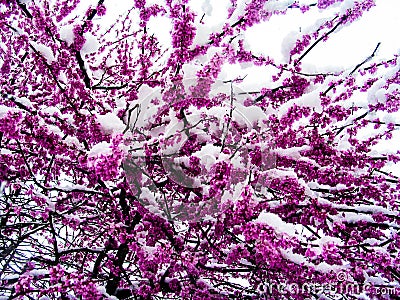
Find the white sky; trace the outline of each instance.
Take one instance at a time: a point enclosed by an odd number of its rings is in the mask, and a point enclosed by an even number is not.
[[[391,55],[400,51],[400,35],[396,33],[400,26],[400,18],[398,14],[400,10],[400,0],[375,0],[376,6],[366,13],[362,18],[337,32],[325,43],[321,43],[308,54],[303,61],[304,64],[311,64],[324,69],[331,66],[335,69],[342,67],[351,68],[371,54],[378,42],[381,42],[377,59],[390,57]],[[339,3],[326,10],[320,11],[317,7],[313,7],[303,15],[298,9],[290,9],[286,15],[273,15],[269,21],[256,25],[245,33],[245,39],[249,46],[256,52],[262,53],[274,58],[279,62],[283,62],[282,46],[289,35],[301,35],[319,19],[330,19],[333,14],[339,10],[343,4]],[[188,2],[198,15],[197,22],[205,12],[203,20],[206,25],[201,27],[204,31],[221,28],[226,19],[227,9],[230,5],[230,0],[220,0],[216,1],[206,0],[192,0]],[[170,41],[169,32],[171,25],[167,18],[152,18],[148,26],[150,31],[156,34],[159,39],[167,43]],[[133,4],[129,1],[120,1],[116,2],[106,1],[107,13],[106,18],[110,22],[117,16],[126,12]],[[294,0],[270,0],[270,6],[290,4]],[[301,0],[300,3],[314,3],[318,0]],[[147,0],[148,4],[157,3],[157,0]],[[204,34],[196,40],[203,40],[207,36]],[[86,6],[95,1],[84,1]],[[344,3],[354,2],[352,0],[345,0]],[[100,22],[107,23],[103,17]]]
[[[337,32],[333,34],[327,42],[321,43],[308,54],[303,61],[304,64],[311,64],[324,69],[331,66],[335,68],[342,67],[349,68],[353,67],[370,55],[375,48],[378,42],[382,42],[378,53],[379,57],[389,57],[395,53],[399,53],[400,45],[400,35],[396,33],[400,26],[400,17],[398,16],[400,5],[400,1],[396,0],[376,0],[376,6],[366,13],[362,18]],[[304,14],[297,10],[291,10],[284,16],[274,16],[266,23],[257,25],[250,29],[246,36],[249,44],[255,49],[263,53],[269,53],[269,55],[278,59],[283,60],[281,49],[285,37],[292,32],[299,34],[300,26],[303,34],[308,27],[313,25],[317,19],[329,17],[338,8],[334,7],[326,11],[320,11],[316,8],[312,8],[311,10]]]
[[[400,0],[375,0],[376,6],[364,13],[362,18],[341,28],[331,35],[328,41],[319,43],[303,60],[303,66],[306,72],[319,72],[345,70],[351,70],[371,54],[379,41],[381,44],[374,60],[379,61],[392,58],[393,54],[400,54],[400,35],[397,31],[400,27]],[[289,9],[286,15],[273,15],[269,21],[254,26],[246,31],[243,37],[247,48],[252,50],[256,54],[263,54],[271,57],[278,63],[284,63],[288,46],[304,34],[313,31],[316,23],[321,24],[326,20],[330,20],[338,11],[343,11],[345,6],[350,7],[354,0],[343,0],[343,2],[332,5],[329,9],[320,11],[317,7],[313,7],[303,15],[299,9]],[[227,19],[227,8],[231,5],[229,0],[190,0],[189,5],[197,15],[194,23],[199,29],[195,42],[206,43],[210,33],[214,31],[219,32]],[[239,65],[232,66],[225,63],[219,80],[224,80],[247,75],[246,79],[242,86],[246,91],[258,90],[260,86],[268,86],[271,79],[267,67]],[[171,44],[170,32],[172,25],[167,17],[152,17],[147,27],[150,34],[155,34],[159,41],[167,47]],[[104,29],[108,27],[120,15],[124,15],[134,4],[130,1],[115,1],[106,0],[107,15],[98,20]],[[269,0],[269,7],[287,7],[294,0]],[[80,3],[76,13],[85,11],[90,5],[94,6],[98,0],[87,0]],[[382,141],[380,148],[393,149],[393,139],[386,142]],[[317,0],[300,0],[300,4],[317,2]],[[158,3],[157,0],[147,0],[147,5]],[[204,12],[205,15],[203,19],[204,25],[198,23]],[[395,166],[390,170],[400,175]],[[138,21],[138,15],[132,14],[133,18]],[[239,3],[246,3],[246,0],[238,0]],[[237,19],[233,18],[229,23],[234,23]],[[271,71],[275,73],[276,69],[272,68]],[[393,135],[397,136],[398,130]]]

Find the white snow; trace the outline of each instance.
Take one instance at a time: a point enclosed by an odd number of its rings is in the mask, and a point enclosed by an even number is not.
[[[235,111],[238,115],[238,117],[241,117],[247,121],[249,123],[246,125],[253,125],[256,123],[261,124],[262,122],[260,121],[267,119],[267,117],[265,113],[260,107],[256,106],[245,107],[239,103],[235,103]]]
[[[48,106],[42,109],[43,114],[44,113],[48,113],[46,114],[53,115],[55,113],[56,113],[60,114],[60,110],[57,107],[53,106]]]
[[[318,89],[311,92],[305,94],[298,98],[294,99],[288,101],[282,105],[280,107],[278,111],[278,116],[281,117],[285,115],[291,107],[295,104],[300,107],[309,107],[314,108],[316,112],[321,113],[322,111],[321,100],[319,96],[320,90]]]
[[[299,147],[294,147],[286,149],[279,148],[272,150],[272,152],[282,156],[289,157],[294,159],[298,159],[302,158],[301,154],[299,153],[302,151],[311,149],[311,147],[307,145]]]
[[[271,213],[265,212],[261,212],[257,219],[256,218],[256,222],[261,223],[263,223],[273,227],[278,233],[285,233],[292,236],[296,235],[296,229],[294,225],[289,223],[284,222],[278,215]]]
[[[293,262],[300,265],[303,264],[307,264],[307,262],[306,257],[305,257],[302,255],[293,253],[291,250],[287,249],[280,249],[280,251],[282,255],[284,258]]]
[[[38,276],[45,275],[49,274],[49,271],[45,270],[32,270],[28,272],[30,275],[34,276]]]
[[[46,59],[48,64],[50,64],[56,60],[52,50],[48,47],[44,45],[31,41],[31,45],[39,52],[40,52],[45,59]]]
[[[338,265],[330,265],[325,262],[323,262],[317,265],[307,262],[306,258],[302,255],[293,253],[290,249],[285,250],[281,249],[280,251],[283,257],[295,263],[300,265],[302,264],[313,268],[318,272],[326,273],[334,271],[339,271],[345,268],[344,266]]]
[[[67,136],[65,139],[65,141],[68,145],[77,147],[76,146],[80,147],[82,146],[78,139],[74,136]]]
[[[78,190],[91,192],[95,192],[97,191],[93,189],[89,189],[85,186],[84,185],[72,184],[68,182],[62,182],[61,185],[58,186],[54,185],[53,187],[61,190],[66,191]],[[50,206],[54,205],[49,203],[48,202],[49,206]]]
[[[332,265],[325,263],[327,262],[323,262],[317,265],[313,265],[313,266],[315,269],[315,271],[324,273],[333,272],[331,271],[336,272],[344,269],[346,267],[339,265]]]
[[[19,98],[15,98],[15,101],[20,103],[27,107],[28,108],[33,108],[32,102],[27,98],[26,97],[23,97]]]
[[[292,170],[288,170],[274,169],[270,169],[272,170],[267,170],[268,175],[274,177],[274,178],[283,177],[292,177],[297,178],[297,174]]]
[[[227,19],[227,10],[230,5],[230,0],[220,0],[216,1],[206,0],[202,1],[196,0],[190,0],[189,5],[196,14],[195,24],[197,29],[196,35],[194,40],[194,44],[204,44],[208,42],[209,35],[213,32],[221,32],[223,25]],[[204,16],[202,21],[204,24],[199,23],[204,13]]]
[[[2,280],[10,280],[17,279],[21,276],[17,274],[8,274],[10,275],[6,275],[2,277]]]
[[[73,43],[74,39],[73,26],[72,24],[70,25],[65,25],[61,27],[59,32],[60,34],[61,39],[67,42],[69,45]]]
[[[97,144],[89,151],[88,156],[89,157],[91,157],[96,156],[102,154],[108,154],[112,152],[111,145],[112,144],[103,141]]]
[[[211,16],[212,14],[213,8],[211,4],[211,1],[209,0],[204,0],[202,5],[201,7],[203,11],[207,16]]]
[[[160,43],[162,45],[167,48],[172,46],[172,39],[170,33],[170,32],[173,28],[171,22],[171,20],[166,16],[159,16],[156,18],[152,17],[148,22],[148,26],[147,26],[149,33],[150,34],[154,34],[154,35]]]
[[[119,117],[112,113],[108,113],[104,115],[97,115],[97,118],[102,128],[106,134],[118,133],[123,131],[126,127],[126,126]]]
[[[324,245],[328,243],[334,243],[336,245],[343,245],[343,241],[339,238],[337,238],[335,237],[322,235],[320,239],[316,240],[314,243],[319,245],[320,247],[320,248]]]
[[[276,0],[274,1],[269,1],[264,5],[264,9],[268,10],[269,11],[276,11],[274,10],[281,11],[286,9],[286,8],[294,3],[294,0]]]
[[[221,149],[211,144],[208,144],[204,146],[198,151],[193,153],[193,155],[200,158],[201,160],[201,165],[204,165],[207,170],[208,171],[209,171],[211,167],[216,161],[220,153]]]
[[[98,41],[97,37],[94,36],[88,33],[87,32],[84,36],[86,40],[81,50],[81,52],[85,54],[95,52],[99,49],[100,45]]]
[[[362,215],[358,213],[350,212],[345,212],[344,215],[343,219],[347,222],[350,223],[355,223],[359,221],[364,221],[368,222],[373,223],[375,222],[373,218],[371,216],[367,215]]]
[[[106,291],[106,288],[103,286],[97,286],[97,290],[104,296],[108,298],[106,299],[113,300],[118,300],[118,298],[114,296],[109,295]]]
[[[4,117],[8,112],[13,111],[20,111],[20,109],[18,108],[11,108],[7,106],[3,105],[0,105],[0,117]]]

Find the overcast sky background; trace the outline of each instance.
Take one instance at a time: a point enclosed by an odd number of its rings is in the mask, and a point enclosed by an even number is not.
[[[400,27],[400,18],[398,14],[400,10],[400,0],[375,0],[376,6],[366,12],[362,18],[344,27],[340,27],[332,34],[327,42],[319,43],[303,60],[303,70],[307,72],[316,72],[350,70],[371,54],[380,41],[381,44],[376,54],[375,61],[391,58],[394,53],[400,54],[400,35],[397,31]],[[298,9],[289,9],[285,15],[274,15],[268,21],[256,25],[246,31],[240,38],[244,38],[246,47],[250,49],[256,54],[263,54],[272,58],[278,63],[287,62],[287,53],[291,45],[304,34],[312,31],[316,28],[315,24],[332,19],[335,13],[342,11],[347,7],[351,7],[355,0],[344,0],[324,10],[320,10],[315,6],[304,14]],[[194,42],[202,44],[208,42],[209,32],[219,32],[227,19],[228,9],[231,5],[230,0],[190,0],[189,5],[196,14],[195,24],[198,28],[198,33]],[[170,33],[172,26],[169,17],[152,17],[147,25],[148,32],[155,35],[166,48],[171,46],[171,38]],[[232,66],[226,64],[223,68],[223,77],[228,76],[232,77],[247,75],[246,79],[247,83],[263,80],[271,80],[266,78],[265,69],[254,66],[245,70],[240,65]],[[103,28],[107,28],[120,15],[124,15],[134,5],[129,1],[120,1],[116,2],[104,1],[107,8],[107,14],[99,20]],[[267,5],[272,9],[281,8],[282,10],[291,4],[295,0],[269,0]],[[79,5],[83,6],[95,5],[96,1],[89,0]],[[306,4],[315,3],[317,0],[300,0],[299,4]],[[157,3],[157,0],[147,0],[147,5]],[[235,15],[228,21],[233,24],[237,19]],[[198,23],[204,14],[204,25]],[[139,20],[137,15],[131,13],[132,18]],[[239,0],[238,3],[246,3],[246,0]]]
[[[311,64],[325,68],[331,67],[335,69],[343,67],[350,67],[372,53],[377,43],[381,42],[377,58],[383,58],[399,52],[400,44],[400,35],[398,31],[400,27],[400,0],[375,0],[376,5],[360,19],[336,32],[326,43],[321,43],[306,56],[303,64]],[[246,32],[245,39],[255,52],[259,52],[270,56],[279,61],[283,61],[282,46],[289,36],[299,36],[306,32],[308,28],[313,26],[318,19],[328,19],[343,6],[354,1],[345,0],[344,2],[322,11],[313,6],[309,11],[303,14],[297,9],[291,9],[284,15],[275,15],[268,21],[254,26]],[[206,27],[218,29],[226,21],[227,9],[230,5],[230,0],[220,0],[216,1],[206,0],[190,0],[189,5],[198,15],[196,21],[199,21],[203,14],[206,14],[203,19]],[[170,39],[169,32],[171,28],[168,18],[151,18],[148,28],[163,42],[168,43]],[[111,23],[113,18],[126,12],[132,5],[131,1],[120,1],[116,2],[104,1],[107,8],[107,18]],[[290,4],[294,0],[269,0],[269,7],[279,6],[284,7]],[[317,0],[300,0],[299,3],[315,3]],[[157,3],[157,0],[148,0],[147,4]],[[93,1],[84,1],[86,6]],[[102,23],[107,21],[102,18]],[[203,36],[200,40],[207,38]]]
[[[356,21],[338,29],[332,34],[327,42],[319,43],[303,60],[303,70],[310,73],[319,72],[351,70],[371,54],[380,41],[380,46],[373,61],[377,62],[392,58],[394,54],[400,54],[400,35],[398,31],[400,27],[400,0],[375,0],[376,6],[364,13],[363,17]],[[246,48],[251,49],[254,54],[263,54],[274,59],[276,63],[284,63],[287,59],[287,51],[297,38],[316,29],[316,25],[333,18],[336,13],[343,12],[346,7],[350,7],[355,0],[344,0],[325,10],[320,10],[316,7],[312,7],[309,11],[303,14],[299,9],[289,9],[285,15],[274,15],[268,21],[256,25],[249,29],[240,37],[245,39]],[[195,43],[207,43],[210,32],[219,32],[227,19],[227,10],[231,5],[230,0],[190,0],[189,5],[197,15],[194,23],[198,28],[198,33],[195,39]],[[268,86],[272,79],[266,67],[231,65],[225,64],[222,69],[221,80],[247,76],[243,86],[247,91],[259,89],[260,85]],[[168,17],[152,17],[147,26],[148,33],[155,35],[166,48],[170,48],[172,25]],[[121,1],[117,2],[106,0],[107,15],[98,19],[102,28],[108,28],[120,15],[124,16],[133,5],[132,1]],[[383,141],[376,147],[394,152],[400,147],[396,145],[396,141],[400,139],[400,132],[396,129],[393,140]],[[274,9],[279,8],[283,9],[289,6],[295,0],[269,0],[268,6]],[[80,3],[75,15],[87,10],[90,5],[95,6],[98,0],[87,0]],[[400,168],[393,166],[389,170],[400,177]],[[299,0],[299,4],[308,4],[318,2],[315,0]],[[400,113],[395,113],[391,121],[400,122]],[[147,5],[156,4],[158,0],[146,0]],[[130,14],[134,20],[139,21],[138,14]],[[238,19],[234,16],[228,21],[232,24]],[[204,25],[198,23],[204,14]],[[246,3],[246,0],[238,0],[238,3]],[[87,42],[88,49],[94,46]],[[74,17],[73,12],[67,19]],[[381,111],[380,117],[386,113]],[[362,98],[367,97],[363,93]]]

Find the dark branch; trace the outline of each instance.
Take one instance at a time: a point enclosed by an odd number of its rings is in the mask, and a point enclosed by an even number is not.
[[[375,48],[372,54],[368,57],[361,63],[356,66],[350,73],[349,75],[352,75],[357,69],[370,60],[374,57],[381,43],[379,42]]]
[[[86,88],[90,89],[91,88],[90,83],[90,79],[87,73],[84,63],[84,61],[81,55],[80,51],[76,51],[76,56],[80,70],[81,70],[84,77],[83,79],[85,84]]]
[[[17,4],[28,18],[32,19],[33,17],[31,13],[30,13],[26,7],[26,4],[25,3],[21,3],[20,0],[17,0]]]
[[[323,35],[310,46],[296,62],[294,65],[298,65],[305,56],[320,42],[336,30],[347,18],[347,16],[344,16],[332,29],[325,34]]]

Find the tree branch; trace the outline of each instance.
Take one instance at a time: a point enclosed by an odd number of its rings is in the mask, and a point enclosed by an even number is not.
[[[352,75],[357,69],[370,60],[374,57],[381,43],[379,42],[375,48],[372,54],[368,57],[362,62],[355,67],[350,73],[349,75]]]

